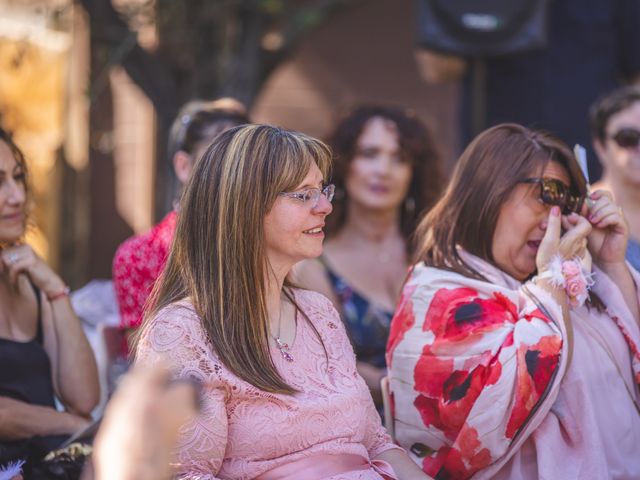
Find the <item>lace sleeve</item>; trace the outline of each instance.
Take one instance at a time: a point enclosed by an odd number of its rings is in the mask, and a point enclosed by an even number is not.
[[[222,464],[227,442],[226,388],[220,377],[222,367],[204,338],[197,315],[188,304],[166,307],[151,322],[142,335],[136,352],[136,363],[151,365],[160,362],[168,364],[175,378],[192,378],[203,383],[201,412],[196,418],[182,427],[175,455],[176,460],[174,464],[178,478],[194,480],[214,480]]]

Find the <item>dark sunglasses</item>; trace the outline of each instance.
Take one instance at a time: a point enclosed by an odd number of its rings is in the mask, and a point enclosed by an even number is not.
[[[627,149],[633,149],[637,148],[640,144],[640,131],[632,128],[623,128],[614,134],[610,137],[614,140],[619,147]]]
[[[540,199],[545,205],[558,206],[562,209],[562,213],[566,215],[580,212],[585,199],[584,195],[575,194],[561,181],[557,179],[541,178],[528,178],[521,183],[540,184]]]

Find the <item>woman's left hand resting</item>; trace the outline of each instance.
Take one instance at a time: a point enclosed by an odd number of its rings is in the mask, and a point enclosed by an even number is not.
[[[51,296],[61,292],[66,287],[61,278],[51,269],[48,264],[37,255],[29,245],[22,244],[13,246],[3,249],[0,253],[0,272],[4,271],[7,272],[10,280],[13,285],[17,285],[18,277],[21,273],[26,274],[37,288],[43,291],[47,296]]]
[[[603,190],[597,190],[589,196],[595,202],[589,210],[588,219],[594,228],[588,238],[588,247],[595,263],[605,271],[608,266],[624,264],[627,244],[629,236],[629,229],[621,209],[613,200],[611,193]]]

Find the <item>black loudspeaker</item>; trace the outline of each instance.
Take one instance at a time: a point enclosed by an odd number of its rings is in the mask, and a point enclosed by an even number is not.
[[[546,28],[548,0],[417,0],[418,12],[418,42],[421,47],[440,52],[458,55],[482,57],[503,55],[537,49],[545,46],[547,34]]]

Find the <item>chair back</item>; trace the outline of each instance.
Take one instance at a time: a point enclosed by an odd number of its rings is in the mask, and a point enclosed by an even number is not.
[[[384,425],[388,433],[391,437],[395,443],[394,419],[392,415],[391,402],[389,380],[388,376],[384,376],[381,380],[381,389],[383,402],[384,420]]]

